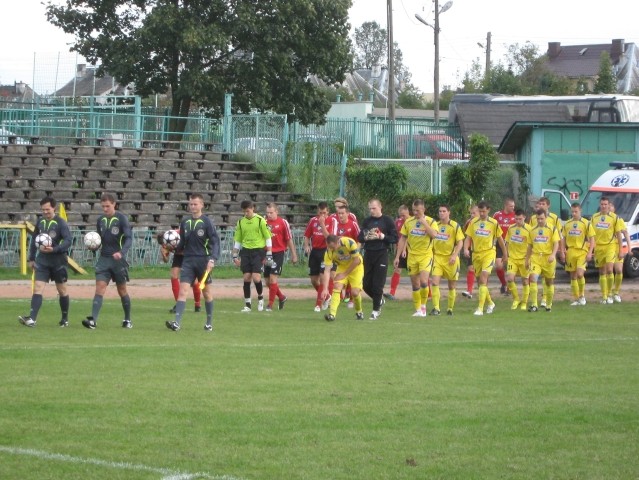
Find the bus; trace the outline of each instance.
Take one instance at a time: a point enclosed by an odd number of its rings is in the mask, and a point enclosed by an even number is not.
[[[536,105],[548,105],[565,106],[570,116],[574,122],[589,123],[616,123],[639,122],[639,96],[608,94],[573,96],[516,96],[496,94],[455,94],[450,104],[448,121],[450,125],[459,125],[457,108],[457,104],[466,103],[481,104],[486,105],[488,116],[492,105],[511,105],[515,106]]]

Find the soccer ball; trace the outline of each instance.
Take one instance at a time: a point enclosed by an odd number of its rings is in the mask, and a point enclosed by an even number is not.
[[[52,238],[46,233],[41,233],[36,236],[35,241],[36,246],[40,249],[44,247],[48,247],[52,246]]]
[[[90,231],[85,234],[84,239],[84,245],[90,250],[94,251],[100,248],[101,244],[101,238],[97,231]]]
[[[180,236],[178,232],[174,230],[167,230],[163,235],[163,237],[164,245],[170,248],[176,248],[180,240]]]

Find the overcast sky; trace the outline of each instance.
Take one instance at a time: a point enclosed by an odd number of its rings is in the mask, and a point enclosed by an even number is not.
[[[621,38],[628,42],[639,43],[639,2],[632,0],[609,0],[597,3],[572,0],[537,0],[531,3],[520,0],[453,0],[452,8],[440,14],[440,85],[457,86],[475,58],[479,58],[483,66],[486,52],[477,43],[486,43],[487,31],[492,33],[492,61],[502,60],[506,45],[531,41],[539,46],[541,52],[545,52],[549,41],[558,41],[565,45],[604,43],[610,43],[613,38]],[[0,30],[0,84],[11,84],[15,81],[25,81],[41,93],[51,92],[65,84],[73,75],[75,64],[82,60],[68,52],[67,44],[74,39],[46,22],[42,0],[2,0],[2,26]],[[434,17],[433,2],[421,0],[392,0],[393,10],[394,38],[404,54],[404,61],[413,75],[412,82],[424,92],[432,92],[433,78],[433,29],[418,22],[415,18],[416,12],[431,23]],[[367,21],[376,21],[386,29],[386,12],[387,0],[354,0],[350,13],[350,22],[354,29]],[[439,0],[440,8],[447,0]]]

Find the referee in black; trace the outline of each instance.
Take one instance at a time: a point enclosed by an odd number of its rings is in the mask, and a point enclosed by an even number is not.
[[[43,293],[46,285],[50,280],[54,280],[59,296],[59,303],[62,315],[59,323],[60,327],[68,327],[69,297],[67,293],[67,261],[68,251],[71,245],[71,235],[67,223],[55,212],[56,202],[54,198],[47,196],[40,201],[42,216],[36,223],[35,230],[31,238],[28,260],[31,267],[34,271],[35,279],[32,295],[30,312],[29,316],[18,316],[20,323],[28,327],[35,327],[38,314],[43,302]],[[52,240],[51,246],[36,247],[35,240],[40,233],[48,234]]]
[[[383,214],[381,200],[373,198],[368,202],[369,216],[362,222],[358,240],[363,245],[364,253],[364,271],[363,288],[366,293],[373,301],[373,310],[369,319],[376,320],[380,315],[383,296],[383,290],[385,285],[388,267],[388,256],[389,248],[398,241],[398,235],[394,221],[391,217]]]

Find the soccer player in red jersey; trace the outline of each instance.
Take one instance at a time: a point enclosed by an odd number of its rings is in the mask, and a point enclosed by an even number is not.
[[[275,298],[278,297],[278,309],[282,311],[287,298],[281,291],[278,283],[278,279],[282,272],[285,254],[287,247],[290,251],[292,264],[297,264],[298,258],[290,226],[287,220],[278,216],[278,207],[276,203],[269,203],[266,208],[266,213],[267,225],[271,232],[273,264],[270,266],[265,264],[264,275],[269,292],[269,300],[265,311],[272,311]]]
[[[516,223],[515,206],[515,201],[511,198],[506,198],[504,201],[504,205],[502,210],[496,212],[493,217],[498,222],[502,232],[502,238],[505,239],[510,226]],[[498,243],[497,248],[495,268],[496,266],[496,273],[501,283],[500,292],[505,295],[509,294],[505,274],[505,266],[502,261],[503,253]]]
[[[304,252],[308,257],[309,275],[311,283],[317,292],[315,311],[319,312],[322,308],[327,309],[329,304],[322,297],[322,289],[320,276],[323,269],[324,254],[327,248],[326,239],[329,235],[336,235],[337,229],[337,220],[333,217],[329,217],[327,202],[319,202],[317,208],[317,215],[312,218],[308,223],[304,233]],[[329,285],[329,291],[332,291],[332,285]]]

